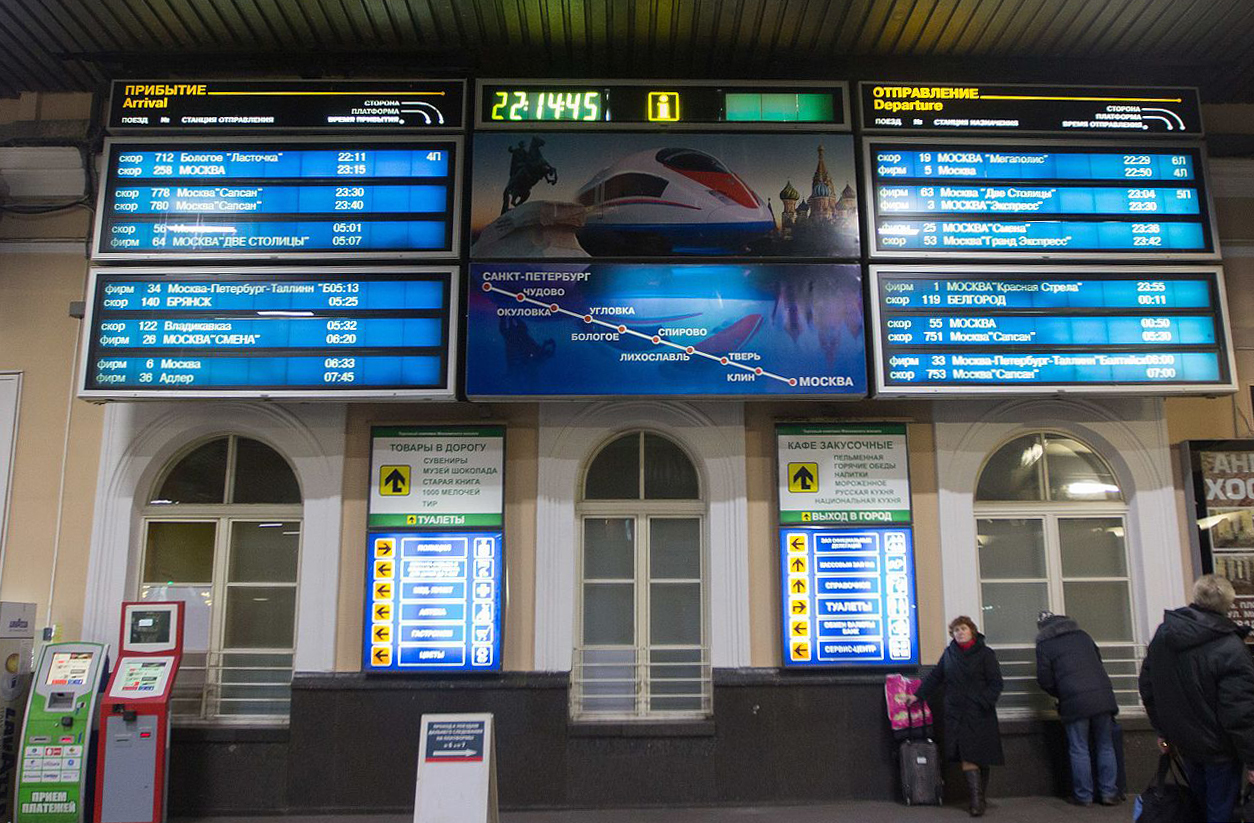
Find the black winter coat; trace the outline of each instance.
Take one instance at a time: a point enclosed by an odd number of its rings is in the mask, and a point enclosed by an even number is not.
[[[1058,700],[1058,710],[1061,720],[1067,723],[1104,714],[1116,714],[1118,709],[1111,681],[1103,665],[1098,648],[1090,635],[1083,631],[1073,619],[1060,615],[1049,617],[1041,628],[1036,639],[1037,682],[1043,690]]]
[[[984,636],[977,633],[975,645],[965,651],[953,640],[935,666],[926,676],[916,693],[920,700],[926,700],[939,688],[944,687],[944,749],[947,760],[970,762],[980,766],[999,765],[1004,763],[996,710],[996,704],[1003,688],[1003,680],[995,652],[986,646]]]
[[[1201,762],[1241,761],[1248,767],[1254,767],[1254,663],[1243,639],[1247,631],[1224,616],[1192,605],[1167,612],[1150,645],[1139,676],[1139,691],[1154,728],[1185,758]]]

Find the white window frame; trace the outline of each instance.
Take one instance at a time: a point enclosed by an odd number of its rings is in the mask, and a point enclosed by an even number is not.
[[[574,636],[576,640],[575,664],[572,670],[571,717],[577,721],[648,721],[662,719],[700,719],[712,716],[712,681],[709,662],[709,610],[707,514],[703,480],[697,464],[682,446],[658,431],[638,429],[630,432],[621,432],[602,442],[589,457],[580,477],[579,500],[576,507],[578,521],[577,582]],[[583,584],[602,580],[585,578],[583,565],[585,524],[588,519],[631,520],[633,525],[633,640],[636,692],[635,710],[630,713],[591,712],[579,710],[579,651],[617,651],[626,648],[621,645],[583,646]],[[671,648],[690,649],[686,646],[654,645],[648,636],[651,625],[650,591],[653,580],[650,574],[652,523],[653,519],[694,519],[698,521],[700,577],[696,579],[664,579],[668,583],[695,583],[700,587],[701,621],[700,663],[701,677],[702,710],[693,711],[657,710],[650,707],[650,651]],[[663,437],[682,451],[697,475],[698,498],[682,500],[663,499],[589,500],[583,497],[589,472],[604,448],[625,435],[635,435],[639,443],[637,490],[644,489],[645,465],[644,434]],[[625,579],[604,580],[621,584]]]

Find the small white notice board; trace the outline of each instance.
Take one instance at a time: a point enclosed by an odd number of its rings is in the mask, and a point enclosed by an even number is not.
[[[415,802],[414,823],[498,823],[498,813],[493,716],[489,714],[437,714],[422,716]]]

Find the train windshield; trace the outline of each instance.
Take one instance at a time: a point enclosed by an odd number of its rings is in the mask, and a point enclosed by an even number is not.
[[[729,174],[730,170],[714,157],[708,154],[691,149],[677,148],[668,148],[657,151],[656,160],[668,167],[678,171],[709,172]]]

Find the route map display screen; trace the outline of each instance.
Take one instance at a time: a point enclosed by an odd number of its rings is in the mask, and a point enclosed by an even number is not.
[[[293,81],[271,80],[183,82],[122,80],[113,81],[108,123],[110,131],[226,131],[319,130],[345,133],[377,131],[428,131],[438,129],[461,129],[463,122],[465,81],[350,81]]]
[[[453,394],[451,341],[457,339],[454,324],[457,289],[454,270],[327,267],[316,270],[267,268],[93,269],[90,309],[85,321],[86,351],[81,396],[91,398],[214,396],[373,397],[451,398]]]
[[[977,272],[968,267],[872,267],[871,276],[877,388],[882,395],[1073,391],[1163,393],[1181,392],[1216,393],[1234,390],[1221,269],[1214,267],[1172,267],[1125,269],[988,267]]]
[[[106,177],[99,201],[93,255],[94,259],[342,257],[448,257],[458,251],[460,137],[393,140],[341,141],[314,139],[155,142],[151,141],[106,142]]]
[[[1026,85],[865,82],[859,84],[863,131],[874,132],[945,131],[961,132],[1076,133],[1111,135],[1130,132],[1139,136],[1162,134],[1181,138],[1202,134],[1200,106],[1196,88],[1093,87]]]
[[[512,263],[472,265],[469,288],[465,391],[471,399],[633,396],[745,397],[794,396],[858,399],[866,393],[860,265],[852,264],[640,264],[612,263],[552,264]]]
[[[942,143],[867,141],[872,254],[880,256],[1053,257],[1213,257],[1216,250],[1199,148],[1182,146],[1129,146],[1113,150],[1097,146],[1039,144],[1039,148],[978,142]]]
[[[780,527],[783,645],[784,667],[893,666],[918,664],[919,656],[912,531],[910,527],[822,528]]]
[[[363,635],[363,671],[370,673],[388,672],[445,674],[494,672],[501,671],[501,615],[503,584],[503,532],[476,532],[370,533],[366,563],[367,596]]]

